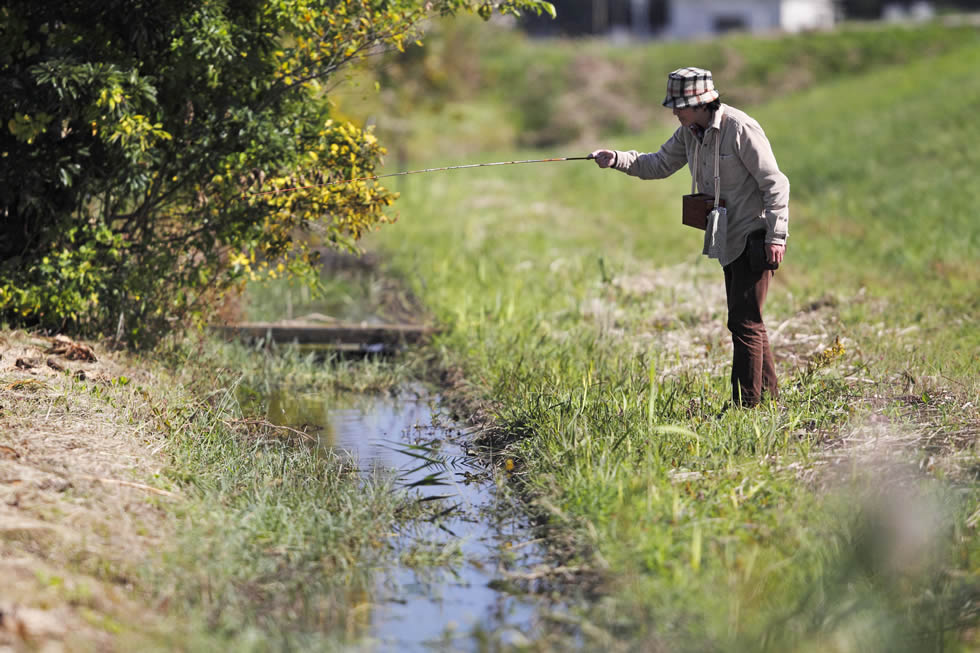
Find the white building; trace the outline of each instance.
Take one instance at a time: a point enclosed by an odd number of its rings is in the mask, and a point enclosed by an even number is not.
[[[896,2],[885,4],[882,9],[882,19],[888,22],[917,21],[927,21],[935,18],[935,9],[931,2],[919,1],[909,4],[905,4]]]
[[[684,39],[709,36],[731,30],[760,31],[780,30],[790,32],[798,32],[804,30],[831,28],[835,21],[835,0],[672,0],[669,6],[668,21],[661,36],[668,38]]]

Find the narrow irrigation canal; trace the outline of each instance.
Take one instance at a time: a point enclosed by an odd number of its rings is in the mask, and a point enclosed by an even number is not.
[[[512,591],[514,579],[543,564],[543,552],[525,519],[497,487],[506,471],[495,471],[467,449],[468,435],[440,412],[437,399],[415,389],[406,397],[330,396],[296,393],[272,395],[269,404],[269,420],[291,426],[317,424],[321,445],[351,456],[363,474],[391,474],[400,491],[410,492],[421,501],[432,501],[437,517],[390,539],[402,561],[419,546],[446,553],[447,563],[415,570],[402,562],[379,573],[369,613],[364,617],[367,642],[382,651],[477,650],[488,645],[519,644],[537,631],[544,601]],[[564,609],[550,602],[546,608],[552,615]]]

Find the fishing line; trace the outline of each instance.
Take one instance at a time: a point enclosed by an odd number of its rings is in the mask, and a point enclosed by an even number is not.
[[[314,188],[338,186],[361,181],[370,181],[384,178],[434,172],[452,170],[482,167],[510,165],[585,160],[594,160],[593,154],[581,157],[565,157],[482,163],[431,168],[355,178],[338,181],[257,192],[249,192],[250,195],[257,196],[283,193]]]

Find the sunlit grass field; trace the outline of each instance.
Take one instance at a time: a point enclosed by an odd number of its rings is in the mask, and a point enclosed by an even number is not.
[[[514,438],[507,446],[521,463],[516,476],[548,524],[574,534],[576,563],[602,577],[602,600],[580,615],[589,645],[656,650],[952,650],[973,648],[980,564],[976,535],[980,368],[980,228],[977,221],[980,123],[974,111],[980,100],[980,44],[974,35],[944,54],[829,79],[745,108],[761,122],[793,187],[788,255],[771,288],[766,314],[782,384],[781,403],[752,411],[727,410],[729,349],[721,269],[699,256],[701,233],[680,226],[680,197],[691,185],[684,170],[665,182],[644,182],[579,161],[438,173],[397,179],[399,220],[367,240],[448,330],[434,342],[447,364],[458,365]],[[584,154],[594,146],[655,150],[674,128],[659,121],[650,128],[579,146],[585,151],[482,151],[486,161]],[[433,155],[408,164],[458,163]]]

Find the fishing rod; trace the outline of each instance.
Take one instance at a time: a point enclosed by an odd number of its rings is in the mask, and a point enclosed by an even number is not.
[[[448,166],[407,171],[355,178],[338,181],[257,192],[249,192],[250,195],[257,196],[282,193],[321,187],[330,187],[362,181],[370,181],[384,178],[458,169],[522,164],[588,160],[593,160],[594,156],[590,154],[582,157],[563,157],[539,159],[495,162]]]

